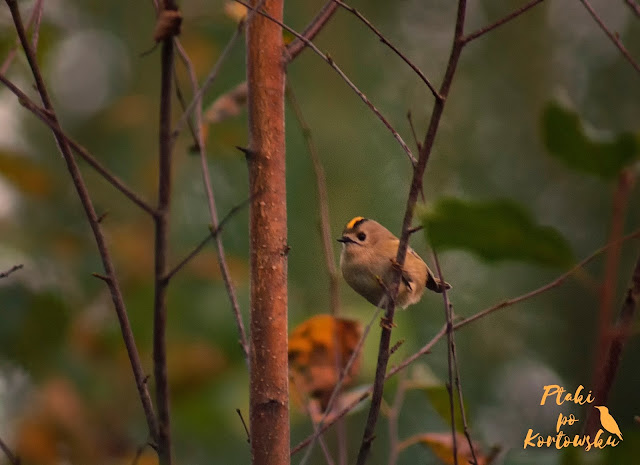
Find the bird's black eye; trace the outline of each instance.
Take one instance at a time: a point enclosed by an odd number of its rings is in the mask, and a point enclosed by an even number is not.
[[[359,232],[357,235],[358,240],[360,241],[364,241],[366,238],[366,234],[363,232]]]

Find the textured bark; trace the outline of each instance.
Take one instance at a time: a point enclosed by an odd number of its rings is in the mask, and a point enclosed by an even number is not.
[[[282,31],[278,25],[260,15],[254,15],[248,24],[247,35],[247,55],[249,134],[248,160],[251,203],[250,212],[251,309],[250,374],[250,423],[252,463],[262,465],[289,464],[288,364],[287,355],[287,226],[285,170],[284,95],[284,72]],[[268,0],[263,3],[263,9],[275,18],[282,20],[283,0]],[[255,7],[260,2],[252,2]]]

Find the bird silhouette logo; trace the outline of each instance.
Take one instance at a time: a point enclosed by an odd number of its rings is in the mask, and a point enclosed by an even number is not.
[[[610,433],[615,435],[621,440],[623,440],[622,435],[619,428],[617,423],[613,417],[609,412],[608,408],[604,406],[593,406],[600,411],[600,420],[603,428]]]

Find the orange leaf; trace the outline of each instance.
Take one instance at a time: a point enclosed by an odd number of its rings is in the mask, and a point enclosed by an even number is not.
[[[289,356],[290,376],[294,389],[304,396],[319,398],[322,409],[326,409],[326,404],[338,380],[340,372],[345,368],[355,349],[362,333],[361,325],[358,321],[339,318],[327,314],[314,316],[301,324],[292,331],[289,338]],[[359,354],[348,372],[343,385],[350,383],[359,371],[360,358]]]

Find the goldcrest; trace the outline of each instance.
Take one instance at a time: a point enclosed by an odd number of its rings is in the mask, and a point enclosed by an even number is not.
[[[376,306],[384,307],[393,278],[393,271],[400,240],[387,229],[376,221],[362,217],[355,217],[347,223],[338,241],[342,243],[340,266],[344,279],[354,290]],[[418,302],[424,293],[425,287],[438,293],[451,288],[450,284],[440,281],[416,252],[409,247],[402,270],[402,277],[395,305],[404,308]]]

